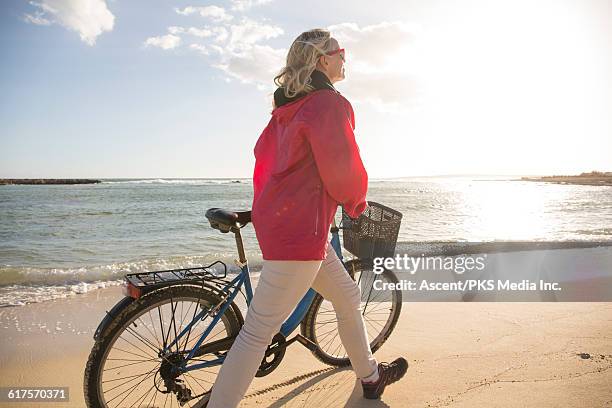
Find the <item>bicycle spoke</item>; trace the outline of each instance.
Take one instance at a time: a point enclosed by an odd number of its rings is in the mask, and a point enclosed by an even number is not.
[[[337,332],[337,327],[336,327],[321,333],[317,336],[319,340],[321,340],[325,338],[327,336],[336,332]]]
[[[155,381],[153,385],[140,397],[128,408],[130,408],[134,407],[135,404],[140,403],[140,402],[145,400],[151,391],[151,390],[155,389]]]
[[[140,357],[142,357],[149,360],[150,356],[144,356],[131,352],[117,348],[113,349],[116,350],[130,354]]]
[[[145,360],[143,361],[126,364],[120,366],[116,366],[108,369],[115,369],[122,368],[135,365],[137,364],[141,364],[147,362],[156,361],[158,360],[157,358],[155,359]]]
[[[121,403],[136,389],[136,387],[145,381],[149,378],[155,374],[151,372],[144,378],[133,387],[123,399],[119,402],[118,406],[122,404]]]
[[[340,341],[338,345],[336,348],[337,349],[335,349],[333,354],[336,355],[337,355],[342,357],[346,355],[346,353],[345,353],[341,355],[339,355],[339,352],[340,348],[343,348],[343,345]]]
[[[163,342],[159,340],[161,339],[157,336],[157,332],[155,329],[155,325],[153,321],[153,317],[151,315],[151,311],[150,309],[147,313],[151,322],[151,325],[153,329],[154,335],[155,338],[158,344],[162,343]]]
[[[197,380],[203,381],[211,385],[211,387],[214,383],[214,381],[210,381],[196,376],[193,372],[189,372],[191,373],[187,374],[195,379],[199,379]],[[214,372],[216,373],[210,373],[216,376],[218,373]],[[199,372],[203,370],[197,370]]]
[[[151,400],[149,401],[148,406],[151,407],[155,407],[155,403],[158,392],[157,389],[159,384],[157,383],[160,382],[160,384],[163,380],[162,378],[158,378],[160,379],[154,381],[154,385],[156,389]]]
[[[332,323],[337,323],[337,317],[336,319],[332,319],[323,321],[318,321],[317,324],[320,325],[326,325]]]
[[[132,328],[128,326],[127,328],[126,326],[126,331],[127,331],[139,340],[145,345],[150,348],[155,352],[159,352],[159,349],[156,348],[154,344],[153,344],[147,339],[143,337]]]
[[[177,354],[179,352],[178,343],[176,340],[178,340],[178,334],[176,324],[175,314],[176,310],[178,307],[178,302],[177,305],[173,310],[172,313],[172,322],[171,326],[175,327],[174,328],[174,342],[176,349]],[[172,303],[172,299],[171,297],[171,301]]]
[[[137,379],[136,377],[139,377],[143,375],[143,374],[139,374],[130,380],[126,382],[113,387],[111,389],[104,391],[107,392],[107,393],[116,389],[123,386],[127,385],[131,382]],[[134,389],[130,386],[127,390],[123,391],[119,394],[107,402],[108,403],[117,398],[124,393],[129,391],[130,389]],[[148,376],[144,378],[147,378],[150,374],[154,374],[154,372],[158,369],[156,368],[144,374],[146,376]]]
[[[171,307],[172,317],[168,327],[168,332],[165,336],[164,342],[166,348],[168,344],[168,339],[169,339],[174,319],[175,308],[173,303],[173,299],[171,297],[170,299]]]
[[[107,358],[107,361],[129,361],[133,362],[140,361],[144,361],[142,360],[125,359],[115,358]],[[150,361],[155,359],[150,359],[148,360],[143,360],[146,361]]]
[[[163,343],[163,349],[166,349],[167,345],[167,340],[165,336],[164,335],[164,327],[163,320],[161,312],[161,306],[157,308],[158,312],[161,330],[162,337]]]
[[[328,339],[328,341],[321,347],[326,350],[329,349],[333,341],[336,339],[337,335],[335,335]],[[331,353],[332,355],[334,354],[332,353]]]
[[[187,346],[189,343],[189,338],[193,329],[194,328],[196,324],[194,323],[190,328],[187,333],[186,338],[184,343],[184,347],[182,349],[183,353],[185,351]],[[194,321],[198,310],[200,307],[200,302],[198,299],[198,303],[196,307],[194,307],[194,310],[192,318],[190,322],[190,323]]]
[[[149,343],[155,347],[157,349],[159,349],[159,342],[156,336],[147,325],[140,317],[136,318],[140,321],[142,325],[146,328],[149,333],[149,334],[153,335],[153,340],[154,338],[157,342],[157,344],[153,344],[153,343],[151,340],[147,339]]]
[[[383,324],[377,323],[375,324],[377,324],[376,328],[377,330],[381,330],[384,326]],[[368,323],[373,323],[370,321],[368,321]],[[373,326],[373,324],[370,325]]]
[[[142,373],[131,375],[118,378],[114,378],[109,380],[102,381],[102,383],[107,383],[124,380],[129,378],[133,378],[132,379],[140,376],[145,375],[155,370],[157,367],[156,368]]]
[[[133,347],[146,354],[147,354],[147,352],[135,345],[125,338],[121,337],[120,338],[120,339],[131,345]],[[147,355],[147,358],[149,358],[152,356]],[[156,352],[158,351],[156,350],[155,350]],[[156,353],[155,355],[157,355]]]

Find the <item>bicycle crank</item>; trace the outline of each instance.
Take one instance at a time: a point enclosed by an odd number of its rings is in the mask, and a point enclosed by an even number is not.
[[[268,347],[258,370],[255,377],[261,377],[265,376],[269,374],[276,369],[281,362],[285,354],[286,348],[286,340],[285,336],[278,332],[273,338],[271,343]]]

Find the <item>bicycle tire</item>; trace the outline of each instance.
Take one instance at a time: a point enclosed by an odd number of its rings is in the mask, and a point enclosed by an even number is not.
[[[322,305],[325,300],[321,295],[317,293],[301,325],[301,330],[302,334],[318,346],[311,351],[317,359],[326,364],[339,367],[349,366],[351,363],[342,345],[337,352],[331,353],[322,345],[317,332],[317,315],[320,315]],[[391,291],[393,298],[391,311],[387,320],[380,331],[375,334],[376,330],[367,330],[368,326],[367,307],[364,311],[364,320],[370,341],[370,346],[372,353],[375,353],[386,341],[393,331],[401,314],[402,300],[402,294],[400,290]],[[347,271],[354,281],[356,276],[364,270],[368,272],[372,270],[371,264],[355,259],[346,263]],[[395,283],[399,282],[396,276],[391,270],[385,270],[379,277],[385,281]],[[331,320],[326,320],[325,324],[331,323]],[[329,301],[330,305],[326,308],[333,310]],[[327,338],[324,341],[329,342]]]
[[[222,302],[222,298],[210,290],[202,287],[189,285],[179,285],[164,288],[150,293],[134,301],[118,313],[94,344],[86,365],[84,379],[84,395],[87,408],[110,408],[103,394],[102,385],[102,373],[112,348],[123,333],[140,319],[143,325],[147,326],[146,322],[139,318],[152,310],[157,309],[160,317],[161,327],[163,328],[163,319],[161,309],[170,299],[177,300],[176,307],[171,303],[171,308],[178,308],[178,302],[182,299],[187,299],[192,301],[197,300],[200,307],[204,306],[210,309]],[[232,303],[227,309],[215,327],[222,325],[228,336],[236,336],[239,332],[243,322],[241,313],[236,304]],[[194,347],[190,343],[200,336],[195,334],[192,339],[185,338],[185,346]],[[158,357],[158,362],[150,361],[152,366],[161,367],[162,358]],[[153,377],[153,383],[157,382],[158,370]],[[178,403],[174,394],[166,394],[166,400],[170,395]],[[125,365],[108,369],[112,370],[125,367]],[[168,329],[168,338],[166,345],[170,340],[170,329]],[[165,330],[160,329],[160,334],[163,338]],[[205,342],[211,340],[213,336],[209,335]],[[199,374],[202,369],[190,372]],[[127,366],[141,364],[130,362]],[[193,398],[192,403],[196,402],[199,398]],[[154,393],[161,394],[157,389]],[[153,332],[157,334],[154,325]],[[146,396],[143,401],[150,399]],[[188,308],[187,315],[191,314]],[[169,321],[169,327],[173,326]],[[185,377],[189,381],[187,373]],[[191,320],[186,320],[186,324]],[[142,380],[138,385],[146,380]]]

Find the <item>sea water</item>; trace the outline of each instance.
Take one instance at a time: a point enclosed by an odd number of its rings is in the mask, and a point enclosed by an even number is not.
[[[233,274],[237,269],[232,267],[236,252],[233,236],[211,229],[204,215],[208,208],[219,207],[235,210],[250,209],[253,194],[251,180],[245,179],[120,179],[89,185],[0,185],[0,306],[13,306],[65,297],[120,283],[125,273],[205,265],[219,259],[228,263]],[[612,240],[612,187],[568,185],[521,181],[514,177],[473,177],[434,177],[370,180],[368,198],[402,212],[403,217],[399,241],[582,240]],[[262,259],[252,225],[242,230],[250,265],[257,271]]]

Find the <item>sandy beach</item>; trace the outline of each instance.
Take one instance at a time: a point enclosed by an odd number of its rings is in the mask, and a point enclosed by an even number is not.
[[[360,387],[352,370],[332,368],[317,361],[304,347],[292,345],[280,367],[269,376],[254,379],[241,407],[446,407],[528,406],[533,407],[604,407],[612,403],[612,303],[404,303],[399,323],[391,338],[376,354],[379,361],[389,361],[402,354],[411,363],[407,377],[387,389],[381,401],[362,400]],[[93,342],[93,334],[104,313],[123,296],[119,287],[111,287],[61,300],[0,309],[2,336],[0,342],[0,386],[69,386],[70,398],[69,404],[45,403],[48,407],[84,407],[82,384],[84,366]],[[2,407],[24,407],[24,403],[0,403]]]

